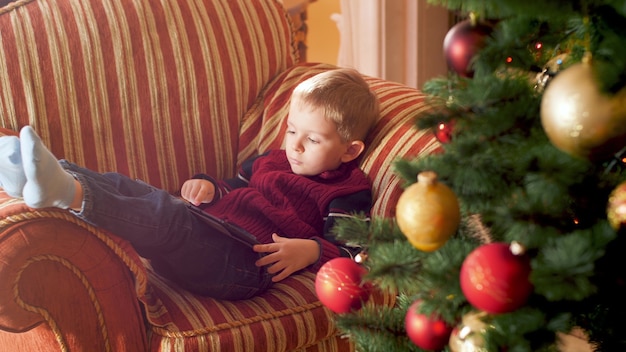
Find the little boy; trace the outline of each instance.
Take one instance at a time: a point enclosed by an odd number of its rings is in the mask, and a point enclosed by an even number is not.
[[[29,125],[21,129],[19,137],[0,137],[0,184],[9,195],[24,198],[25,203],[32,208],[55,207],[69,210],[86,221],[109,231],[129,241],[141,256],[149,259],[157,272],[192,292],[221,299],[245,299],[261,293],[271,285],[302,269],[316,270],[325,262],[335,257],[350,255],[353,248],[343,246],[330,233],[335,218],[358,213],[368,214],[371,206],[371,192],[369,180],[358,167],[358,159],[365,147],[363,140],[378,117],[378,101],[358,72],[350,69],[337,69],[318,74],[298,85],[292,95],[287,125],[284,150],[273,150],[243,163],[237,179],[217,180],[208,175],[200,174],[185,182],[181,189],[181,199],[141,182],[117,173],[98,173],[55,158]],[[212,215],[251,233],[259,243],[250,247],[227,236],[216,234],[189,206],[186,201]]]

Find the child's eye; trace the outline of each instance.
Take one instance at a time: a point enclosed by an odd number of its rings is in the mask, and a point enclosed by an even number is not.
[[[296,132],[292,130],[290,130],[289,129],[285,132],[288,134],[293,134]]]
[[[312,138],[308,138],[309,141],[314,144],[318,144],[319,142],[319,141]]]

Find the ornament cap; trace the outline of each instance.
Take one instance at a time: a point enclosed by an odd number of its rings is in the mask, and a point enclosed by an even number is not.
[[[472,26],[476,26],[478,21],[478,15],[474,12],[470,12],[469,15],[469,20]]]
[[[513,241],[510,246],[510,249],[513,254],[517,256],[524,255],[526,251],[525,247],[520,243],[516,241]]]
[[[361,264],[362,264],[368,259],[368,255],[367,252],[363,251],[359,253],[355,256],[355,262]]]
[[[429,185],[435,184],[437,182],[438,176],[436,172],[432,171],[423,171],[418,174],[417,179],[418,183]]]

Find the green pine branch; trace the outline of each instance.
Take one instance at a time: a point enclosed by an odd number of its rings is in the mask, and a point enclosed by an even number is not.
[[[423,252],[412,247],[391,219],[372,219],[369,227],[362,221],[350,219],[338,222],[337,237],[349,243],[362,245],[367,256],[363,264],[369,269],[366,278],[384,290],[399,293],[395,307],[380,307],[370,303],[359,311],[337,317],[338,327],[356,341],[361,351],[420,351],[406,339],[403,322],[407,307],[416,299],[421,299],[420,311],[435,314],[454,325],[474,309],[464,296],[458,280],[461,266],[466,256],[483,243],[497,241],[521,243],[531,258],[533,293],[524,307],[511,313],[485,316],[489,327],[484,335],[484,346],[487,350],[528,351],[555,351],[559,332],[567,333],[575,326],[583,328],[598,351],[625,350],[626,338],[621,332],[626,311],[626,233],[613,230],[605,219],[608,194],[626,178],[624,155],[599,163],[573,157],[551,145],[542,127],[540,115],[543,92],[553,76],[581,61],[585,53],[592,53],[595,72],[603,90],[615,92],[626,87],[626,1],[457,0],[430,1],[462,14],[473,11],[481,18],[495,20],[494,31],[475,58],[473,79],[462,78],[454,73],[428,81],[423,88],[431,109],[416,117],[416,128],[434,130],[441,122],[453,127],[451,142],[442,143],[440,152],[417,159],[395,161],[394,170],[408,186],[415,182],[418,173],[428,170],[436,171],[439,180],[453,189],[460,202],[463,221],[458,231],[444,246],[433,252]]]

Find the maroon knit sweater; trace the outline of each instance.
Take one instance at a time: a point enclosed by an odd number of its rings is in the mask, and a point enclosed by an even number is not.
[[[262,243],[271,243],[273,232],[283,237],[311,239],[316,240],[320,245],[320,260],[309,268],[316,271],[323,263],[342,254],[339,243],[330,236],[328,222],[334,222],[333,215],[343,216],[360,212],[369,215],[371,204],[371,188],[369,180],[359,168],[356,161],[342,164],[338,169],[322,173],[316,176],[305,176],[297,175],[292,172],[284,150],[276,150],[258,157],[243,165],[236,179],[218,181],[206,175],[196,175],[195,178],[205,178],[216,184],[216,199],[203,209],[211,214],[243,228],[252,234]]]

